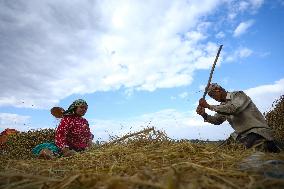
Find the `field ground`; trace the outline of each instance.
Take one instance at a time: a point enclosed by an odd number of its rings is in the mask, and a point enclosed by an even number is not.
[[[267,154],[250,150],[246,150],[238,144],[234,144],[218,147],[218,143],[194,143],[186,140],[176,141],[168,139],[162,132],[153,133],[152,131],[146,133],[108,144],[95,145],[87,151],[79,153],[72,157],[63,157],[52,160],[46,160],[38,159],[33,156],[21,158],[20,154],[14,154],[14,158],[4,153],[1,154],[0,177],[0,188],[25,188],[29,189],[38,188],[56,188],[61,189],[65,188],[80,189],[98,188],[99,189],[190,189],[237,188],[284,188],[284,153],[276,154]]]

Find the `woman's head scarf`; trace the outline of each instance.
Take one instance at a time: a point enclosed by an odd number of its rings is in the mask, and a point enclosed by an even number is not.
[[[63,114],[66,115],[74,115],[77,107],[80,106],[84,105],[87,106],[88,106],[85,100],[81,99],[78,99],[74,101]]]

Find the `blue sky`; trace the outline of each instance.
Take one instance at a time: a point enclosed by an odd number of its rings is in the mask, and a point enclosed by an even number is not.
[[[219,45],[223,43],[223,48],[213,76],[213,82],[217,82],[229,91],[243,90],[250,96],[262,112],[268,111],[273,101],[284,93],[284,70],[283,66],[284,26],[280,19],[284,17],[284,0],[271,1],[265,0],[239,0],[143,1],[85,1],[81,0],[43,1],[10,1],[0,0],[0,81],[1,85],[0,98],[0,131],[6,128],[15,128],[22,131],[41,128],[55,128],[59,121],[51,116],[49,110],[54,106],[60,106],[66,109],[75,99],[82,98],[88,102],[89,108],[86,116],[96,140],[107,140],[109,135],[121,135],[139,130],[148,126],[153,126],[166,132],[171,138],[204,139],[216,140],[226,138],[233,131],[227,122],[218,127],[203,122],[202,118],[194,113],[199,98],[201,98]],[[211,104],[215,102],[207,97]]]

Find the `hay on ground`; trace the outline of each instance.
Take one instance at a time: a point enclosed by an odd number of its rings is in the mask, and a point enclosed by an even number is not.
[[[216,142],[197,143],[186,140],[173,140],[168,137],[165,132],[155,130],[154,128],[146,128],[145,130],[120,137],[114,137],[110,142],[99,145],[94,145],[87,151],[79,153],[72,157],[65,157],[52,160],[44,160],[33,157],[30,150],[36,145],[43,142],[51,142],[54,138],[54,130],[45,130],[24,132],[9,138],[5,150],[1,149],[0,166],[0,188],[53,189],[63,189],[67,188],[76,189],[184,189],[190,189],[243,188],[247,189],[284,188],[284,181],[283,177],[266,178],[264,172],[250,172],[240,168],[240,163],[255,153],[254,149],[247,150],[241,145],[236,144],[224,145],[220,148]],[[276,132],[276,139],[283,142],[284,134],[283,126],[284,122],[284,98],[282,95],[281,98],[275,102],[274,109],[265,114],[268,123]],[[278,163],[284,162],[284,155],[282,151],[280,154],[264,154],[263,158],[267,160],[277,160]],[[250,165],[246,161],[244,165]]]
[[[80,188],[117,189],[121,188],[130,189],[177,189],[190,188],[194,189],[201,188],[264,188],[270,186],[277,188],[284,187],[284,181],[279,179],[270,180],[264,179],[262,175],[245,172],[239,169],[239,162],[253,153],[253,150],[245,150],[242,145],[233,144],[217,148],[217,143],[193,143],[187,140],[173,140],[166,136],[164,132],[153,129],[154,128],[149,128],[133,134],[128,134],[120,138],[115,139],[111,142],[101,145],[93,145],[91,149],[81,153],[79,153],[72,157],[58,158],[54,160],[41,160],[31,156],[24,159],[14,158],[11,156],[1,156],[0,175],[0,188],[42,188],[46,189],[51,188]],[[16,150],[19,148],[14,148],[11,150]]]

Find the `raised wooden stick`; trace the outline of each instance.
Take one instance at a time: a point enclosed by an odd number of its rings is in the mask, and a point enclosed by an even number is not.
[[[212,77],[215,67],[216,64],[220,53],[223,45],[220,45],[219,49],[216,56],[212,67],[211,70],[208,82],[206,87],[202,98],[204,99],[207,93],[209,85],[210,85]]]

